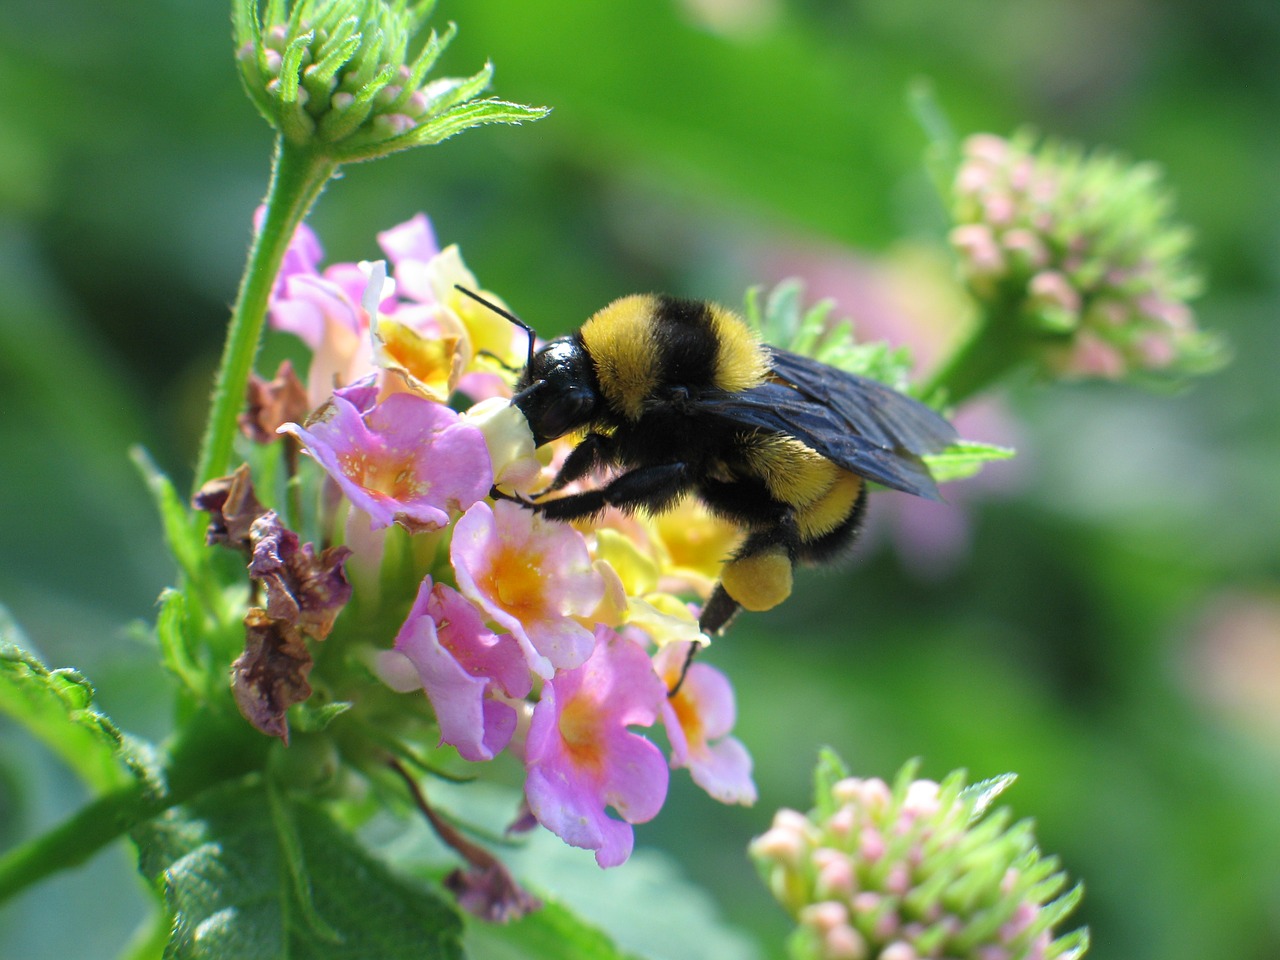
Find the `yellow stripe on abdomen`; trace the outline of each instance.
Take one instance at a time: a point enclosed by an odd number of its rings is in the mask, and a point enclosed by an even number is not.
[[[838,475],[834,483],[821,498],[797,511],[797,525],[802,541],[812,542],[835,530],[848,519],[855,507],[864,483],[862,478],[848,471],[838,470]]]

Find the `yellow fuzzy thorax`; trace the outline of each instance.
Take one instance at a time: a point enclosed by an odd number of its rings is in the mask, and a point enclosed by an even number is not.
[[[639,419],[644,413],[646,402],[660,383],[661,365],[658,306],[657,296],[639,294],[618,299],[595,313],[581,328],[580,335],[597,371],[601,391],[612,409],[630,419]],[[716,343],[716,359],[711,381],[716,388],[731,392],[744,390],[764,382],[768,374],[768,361],[757,336],[739,317],[723,307],[707,303],[708,326],[705,334]]]
[[[737,315],[716,304],[707,304],[719,348],[715,374],[715,387],[730,392],[742,391],[763,383],[769,374],[769,366],[757,334]]]
[[[595,366],[602,391],[611,407],[631,419],[638,419],[642,413],[644,401],[657,380],[659,359],[653,346],[655,321],[654,297],[647,295],[631,295],[615,301],[596,312],[581,328],[581,337]]]

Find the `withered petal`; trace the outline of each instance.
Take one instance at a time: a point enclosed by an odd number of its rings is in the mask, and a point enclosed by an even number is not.
[[[250,531],[253,524],[266,511],[255,495],[248,465],[243,463],[233,474],[208,481],[193,497],[192,504],[195,509],[208,512],[211,518],[206,537],[208,545],[222,544],[249,554],[251,548]]]
[[[232,690],[239,709],[247,721],[267,735],[280,737],[287,745],[289,732],[285,715],[291,705],[307,700],[311,693],[308,675],[313,665],[312,657],[299,631],[287,623],[274,619],[263,608],[253,607],[245,616],[246,639],[245,650],[232,666]]]
[[[509,923],[541,908],[543,902],[520,886],[507,869],[495,860],[490,865],[456,869],[445,878],[444,885],[456,896],[459,906],[481,919],[495,923]]]
[[[252,372],[247,387],[247,409],[238,416],[238,423],[242,432],[252,440],[260,444],[269,444],[280,440],[277,430],[283,423],[294,422],[301,423],[309,411],[309,406],[306,389],[298,377],[290,361],[286,359],[279,365],[275,378],[269,381]]]
[[[273,618],[284,621],[313,637],[322,640],[328,635],[338,614],[352,595],[343,567],[350,550],[344,546],[326,548],[317,559],[313,544],[300,544],[298,536],[283,525],[274,511],[268,511],[255,521],[251,531],[252,555],[249,570],[251,576],[261,581],[266,593],[267,612]]]

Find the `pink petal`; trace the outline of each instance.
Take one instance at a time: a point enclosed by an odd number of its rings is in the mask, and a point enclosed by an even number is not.
[[[483,618],[474,605],[454,589],[444,584],[435,584],[427,603],[427,610],[436,623],[442,642],[471,675],[492,679],[509,696],[519,698],[527,696],[533,686],[525,658],[516,641],[509,635],[496,635],[483,626]]]
[[[753,804],[757,798],[757,791],[751,776],[753,764],[751,756],[742,743],[735,738],[725,737],[717,743],[706,745],[700,750],[691,752],[688,765],[692,779],[713,798],[723,803],[734,803],[748,806]]]
[[[529,770],[525,788],[530,809],[539,822],[572,846],[595,850],[597,863],[602,867],[618,866],[629,857],[634,844],[634,833],[629,823],[608,817],[594,797],[554,773],[550,775],[539,768]]]
[[[612,731],[609,740],[609,762],[603,787],[603,799],[616,810],[620,817],[631,823],[647,822],[657,815],[665,800],[669,783],[669,769],[665,758],[659,748],[647,739],[636,734],[619,730]]]
[[[483,699],[488,680],[471,676],[439,642],[435,622],[415,605],[415,609],[397,637],[395,647],[412,661],[435,711],[440,726],[441,741],[455,746],[464,758],[474,761],[491,759],[495,754],[485,742],[485,721],[483,709]]]
[[[435,299],[421,267],[439,253],[439,248],[432,228],[426,216],[420,213],[408,221],[378,234],[378,242],[395,267],[394,273],[400,295],[406,298],[420,302],[429,303]]]
[[[581,533],[566,525],[546,521],[513,503],[501,502],[491,508],[482,501],[469,508],[455,526],[450,553],[460,590],[483,609],[490,619],[511,633],[524,651],[531,669],[548,680],[557,669],[571,670],[587,660],[595,644],[591,633],[572,618],[593,613],[603,593],[603,581],[594,568]],[[500,598],[490,595],[493,565],[499,552],[518,557],[544,573],[541,602],[542,615],[521,618],[510,612]]]

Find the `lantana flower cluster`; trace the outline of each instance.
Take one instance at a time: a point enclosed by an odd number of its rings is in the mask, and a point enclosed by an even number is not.
[[[753,803],[750,756],[733,735],[734,693],[723,673],[696,662],[676,695],[670,696],[691,645],[705,641],[696,626],[696,600],[709,591],[737,533],[690,501],[658,520],[610,513],[585,526],[552,521],[493,492],[528,496],[545,487],[572,443],[536,450],[525,418],[510,402],[512,381],[530,346],[524,332],[456,289],[461,285],[501,305],[501,299],[481,288],[453,245],[440,250],[428,220],[421,215],[377,237],[390,265],[338,263],[321,268],[322,250],[306,226],[294,238],[271,299],[270,322],[302,339],[312,353],[305,391],[311,411],[278,426],[322,469],[329,536],[343,544],[361,610],[393,611],[398,631],[359,639],[374,674],[390,689],[429,700],[441,741],[467,761],[484,762],[508,751],[524,763],[527,813],[571,844],[593,850],[600,866],[621,864],[633,849],[633,825],[654,818],[665,800],[670,767],[687,767],[698,784],[724,803]],[[416,591],[395,591],[403,577],[379,577],[396,527],[407,538]],[[665,726],[668,752],[643,731]]]
[[[794,960],[923,960],[930,957],[970,960],[1075,960],[1088,949],[1088,933],[1083,929],[1055,938],[1054,929],[1075,907],[1083,890],[1079,885],[1063,894],[1067,882],[1055,859],[1041,856],[1028,821],[1013,823],[1007,808],[986,816],[990,804],[1014,779],[1010,775],[965,788],[963,773],[955,773],[940,783],[915,777],[915,763],[904,767],[892,786],[877,778],[851,778],[838,759],[828,753],[819,766],[816,808],[808,814],[780,809],[770,829],[752,842],[750,851],[768,887],[798,923],[789,945]]]
[[[1089,153],[1064,143],[1040,142],[1027,133],[1010,139],[979,133],[966,139],[952,190],[954,228],[949,236],[970,290],[996,322],[1013,324],[1010,333],[1038,344],[1040,363],[1052,374],[1116,378],[1143,371],[1177,374],[1200,373],[1217,364],[1221,349],[1216,340],[1197,329],[1188,302],[1200,292],[1201,281],[1187,261],[1191,231],[1171,219],[1172,201],[1153,164],[1130,164],[1101,151]]]

